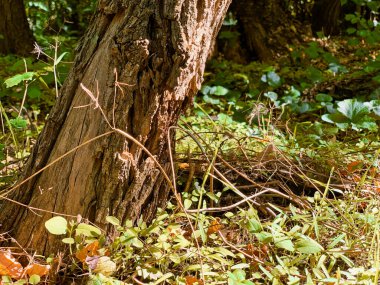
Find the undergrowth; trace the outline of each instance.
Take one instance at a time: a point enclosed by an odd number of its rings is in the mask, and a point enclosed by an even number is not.
[[[137,224],[107,216],[106,222],[112,229],[110,236],[80,217],[55,216],[45,224],[51,234],[60,235],[66,250],[62,255],[46,257],[36,256],[22,248],[0,251],[0,284],[30,284],[86,281],[90,284],[281,284],[378,284],[380,268],[379,227],[379,195],[380,191],[378,122],[379,118],[379,58],[375,47],[356,43],[367,56],[365,61],[358,63],[358,53],[351,54],[351,47],[344,49],[345,38],[327,44],[327,39],[312,41],[299,50],[290,46],[288,59],[278,60],[282,64],[263,65],[255,63],[243,66],[220,59],[211,63],[204,85],[191,113],[181,119],[176,135],[175,165],[179,173],[175,181],[181,194],[182,209],[174,199],[148,224],[141,218]],[[0,149],[1,176],[0,187],[4,189],[15,181],[41,129],[69,65],[61,61],[66,54],[53,49],[56,56],[49,65],[5,57],[0,64],[6,67],[0,75],[7,85],[2,85],[0,91],[2,126]],[[347,98],[358,80],[362,81],[363,96],[353,99]],[[333,84],[339,85],[340,92],[330,91]],[[0,240],[11,238],[5,233],[1,233]]]

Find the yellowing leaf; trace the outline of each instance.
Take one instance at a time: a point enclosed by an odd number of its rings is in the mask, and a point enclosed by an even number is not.
[[[61,235],[66,234],[67,226],[67,220],[64,218],[60,216],[56,216],[46,221],[45,224],[46,229],[52,234],[57,235]]]

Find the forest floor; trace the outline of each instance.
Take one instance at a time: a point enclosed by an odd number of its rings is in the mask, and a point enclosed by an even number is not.
[[[205,77],[205,82],[192,110],[180,119],[177,135],[175,162],[178,172],[176,183],[181,195],[183,207],[173,198],[165,209],[160,209],[155,220],[149,224],[141,221],[134,225],[127,221],[122,223],[113,216],[106,219],[120,235],[106,237],[95,227],[84,224],[70,223],[71,235],[63,238],[68,248],[67,255],[50,257],[28,255],[28,265],[19,263],[14,257],[25,254],[20,248],[0,253],[0,284],[50,283],[65,279],[70,282],[86,279],[89,284],[288,284],[378,284],[380,273],[380,178],[379,163],[380,69],[379,46],[350,42],[346,38],[329,39],[311,39],[303,47],[289,48],[289,53],[268,64],[254,62],[242,65],[219,58],[210,61]],[[57,79],[52,72],[52,65],[11,57],[0,58],[0,80],[6,82],[0,86],[0,108],[2,132],[0,136],[0,194],[16,181],[55,98],[54,86]],[[46,226],[53,233],[67,226],[68,221],[55,216]],[[56,67],[63,78],[70,64],[63,62]],[[24,103],[24,92],[27,87],[28,93]]]

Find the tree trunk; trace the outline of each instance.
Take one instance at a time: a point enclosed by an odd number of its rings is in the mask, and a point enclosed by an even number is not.
[[[33,44],[35,40],[29,27],[25,11],[23,0],[0,0],[0,54],[16,54],[24,56],[30,56],[33,49]]]
[[[237,16],[241,39],[243,49],[247,50],[250,56],[249,60],[256,58],[262,61],[269,61],[273,59],[276,53],[286,50],[288,45],[297,45],[302,39],[302,35],[309,32],[306,26],[292,17],[288,11],[284,10],[281,0],[235,0],[231,6],[231,11]]]
[[[319,32],[323,32],[326,36],[339,34],[340,30],[339,27],[339,23],[341,11],[341,0],[319,0],[315,2],[312,11],[312,29],[314,33]]]
[[[92,102],[80,86],[81,82],[90,90],[99,95],[98,102],[109,122],[132,135],[152,152],[158,161],[168,169],[168,147],[166,135],[170,126],[175,125],[180,115],[200,87],[206,59],[210,46],[220,27],[230,0],[161,0],[101,0],[87,32],[80,42],[72,69],[27,164],[24,177],[28,177],[62,155],[89,140],[110,130],[99,109],[94,106],[77,108]],[[122,220],[129,219],[134,221],[143,215],[144,219],[151,219],[157,207],[165,205],[169,191],[163,177],[151,158],[145,154],[139,146],[116,132],[81,147],[17,189],[9,197],[28,206],[48,211],[75,215],[79,214],[104,228],[105,216],[112,215]],[[6,202],[2,207],[0,221],[3,226],[0,232],[7,232],[21,244],[42,253],[56,252],[59,247],[59,242],[45,231],[44,222],[54,215],[48,212],[30,211],[25,207]]]

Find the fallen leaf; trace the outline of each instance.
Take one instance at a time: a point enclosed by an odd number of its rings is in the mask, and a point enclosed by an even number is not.
[[[347,168],[348,172],[352,173],[356,171],[357,170],[361,169],[363,165],[363,162],[361,161],[354,161],[350,163],[347,166]]]
[[[28,265],[25,269],[25,271],[28,276],[37,275],[41,277],[46,275],[48,274],[51,267],[50,265],[44,265],[36,263]]]
[[[190,166],[189,163],[179,163],[178,166],[180,170],[184,170],[189,169]]]
[[[85,247],[78,251],[77,251],[75,255],[77,259],[81,261],[83,263],[86,259],[87,257],[91,257],[97,254],[98,254],[99,245],[99,241],[97,240],[96,240],[90,244],[86,245]]]
[[[222,229],[222,226],[217,219],[216,219],[212,221],[210,226],[209,227],[207,231],[207,234],[208,236],[212,234],[217,232]]]
[[[192,285],[196,283],[200,285],[203,285],[203,281],[193,276],[190,275],[185,277],[186,283],[186,285]]]
[[[7,252],[2,251],[4,252],[0,252],[0,276],[3,275],[9,276],[12,278],[16,279],[20,279],[23,273],[23,268],[21,264],[12,256],[10,251],[5,251]]]

